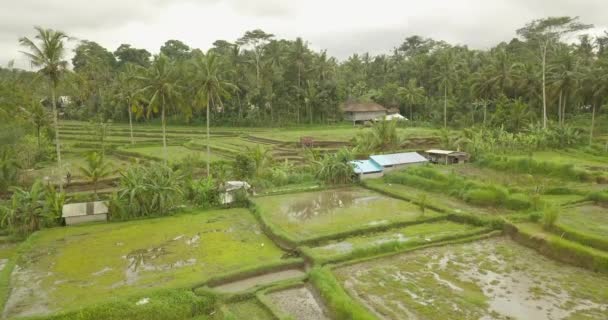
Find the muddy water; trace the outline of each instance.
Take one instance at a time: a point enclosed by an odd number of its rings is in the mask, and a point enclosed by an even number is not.
[[[291,221],[303,221],[311,219],[318,216],[327,214],[337,209],[355,206],[361,206],[368,205],[383,198],[381,196],[371,195],[356,189],[344,189],[340,190],[331,190],[313,193],[304,199],[300,199],[283,206],[282,210]]]
[[[384,319],[445,319],[445,314],[450,314],[450,319],[519,319],[542,320],[569,319],[608,319],[608,276],[561,264],[545,258],[506,239],[493,239],[475,243],[433,248],[338,269],[336,273],[348,291]]]
[[[265,285],[284,280],[296,278],[300,277],[305,276],[305,272],[300,269],[289,269],[287,270],[270,273],[248,278],[241,280],[228,283],[219,286],[213,287],[214,290],[225,293],[234,293],[248,290],[257,286]]]
[[[288,315],[295,320],[324,320],[329,319],[324,306],[319,301],[312,291],[308,286],[300,287],[274,292],[268,295],[271,301],[284,313]]]

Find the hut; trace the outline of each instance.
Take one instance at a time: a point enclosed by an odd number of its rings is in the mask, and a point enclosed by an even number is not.
[[[220,202],[223,204],[231,204],[237,200],[237,193],[241,190],[247,193],[251,186],[247,182],[243,181],[227,181],[220,189]]]
[[[468,153],[460,151],[442,150],[436,149],[432,149],[425,152],[430,162],[438,164],[460,164],[464,163],[468,161],[470,157]]]
[[[378,178],[383,176],[383,168],[372,160],[356,160],[354,161],[350,161],[351,165],[353,165],[354,172],[356,173],[360,180],[368,179],[373,178]]]
[[[62,209],[62,217],[65,219],[66,225],[73,225],[97,221],[107,221],[108,209],[107,204],[102,201],[94,201],[96,202],[73,203],[69,204],[65,204]]]
[[[344,118],[349,121],[351,121],[354,123],[359,122],[372,121],[379,118],[382,118],[387,115],[387,109],[380,105],[376,103],[372,102],[357,102],[352,101],[345,103],[342,109],[344,113]]]
[[[405,152],[407,153],[402,153],[379,155],[374,155],[370,156],[371,161],[382,167],[384,172],[386,172],[401,168],[408,167],[408,166],[425,164],[429,162],[428,159],[421,155],[416,152]]]

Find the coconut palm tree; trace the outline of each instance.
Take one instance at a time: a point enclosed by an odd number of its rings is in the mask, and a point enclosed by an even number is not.
[[[120,86],[116,89],[118,90],[117,96],[118,100],[125,103],[127,107],[128,113],[130,133],[130,139],[131,145],[135,143],[134,139],[132,119],[133,117],[133,112],[137,109],[139,109],[138,103],[139,93],[134,86],[134,80],[136,76],[136,71],[135,66],[130,63],[126,63],[125,66],[124,71],[119,74],[117,84]]]
[[[448,94],[458,80],[458,73],[459,63],[458,58],[455,53],[448,49],[440,55],[439,60],[439,65],[437,69],[437,73],[434,79],[439,82],[439,86],[442,90],[444,94],[444,118],[444,128],[448,127],[447,126],[447,114]]]
[[[413,120],[413,106],[418,104],[422,102],[425,97],[425,93],[424,88],[418,86],[415,79],[410,79],[406,87],[399,88],[398,93],[399,98],[409,106],[410,120]]]
[[[210,107],[223,109],[222,98],[226,98],[230,96],[230,89],[237,90],[237,87],[231,83],[223,80],[220,74],[220,62],[218,57],[211,50],[205,55],[194,60],[195,67],[197,71],[197,94],[198,98],[206,109],[206,129],[207,175],[209,178],[210,174]]]
[[[167,152],[166,125],[166,113],[168,108],[176,105],[181,96],[179,91],[180,87],[177,82],[174,66],[165,55],[161,53],[155,60],[149,68],[144,70],[144,74],[136,76],[135,79],[141,82],[142,86],[138,93],[145,93],[150,97],[148,103],[149,104],[148,113],[161,111],[161,120],[163,140],[163,156],[165,164],[168,156]]]
[[[35,27],[37,34],[33,40],[27,37],[23,37],[19,39],[20,44],[30,51],[22,51],[30,61],[33,67],[39,68],[39,73],[48,79],[51,93],[51,98],[53,117],[58,170],[60,177],[62,171],[60,142],[58,120],[56,101],[56,91],[62,74],[66,72],[68,63],[65,59],[66,51],[63,43],[70,38],[63,32],[51,29],[45,29],[41,27]],[[63,187],[60,181],[59,186],[61,191]]]
[[[86,156],[86,166],[82,166],[79,168],[82,174],[87,178],[93,183],[94,189],[94,195],[97,199],[97,188],[99,180],[100,180],[109,176],[112,174],[112,169],[110,164],[104,160],[104,155],[96,152],[92,152]]]

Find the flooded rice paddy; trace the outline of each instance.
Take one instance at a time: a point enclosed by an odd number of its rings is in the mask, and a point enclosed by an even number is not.
[[[367,190],[359,188],[344,188],[315,192],[263,197],[254,200],[262,212],[272,223],[282,228],[297,239],[305,239],[368,226],[376,226],[398,221],[410,221],[438,216],[438,213],[428,210],[422,218],[420,210],[417,206],[408,202],[395,199]]]
[[[306,274],[303,270],[295,268],[286,270],[269,273],[256,276],[228,283],[213,287],[213,289],[219,292],[226,293],[236,293],[248,290],[258,286],[261,286],[284,280],[292,279],[305,276]]]
[[[82,306],[116,296],[141,293],[158,287],[169,288],[186,286],[201,282],[214,275],[240,269],[244,265],[258,265],[280,261],[283,252],[264,236],[251,214],[244,209],[233,210],[210,211],[200,214],[189,214],[166,218],[120,223],[101,224],[78,227],[48,229],[32,236],[30,250],[21,256],[11,276],[11,290],[4,312],[4,316],[22,316],[48,313]]]
[[[483,227],[477,227],[470,225],[457,223],[449,221],[442,221],[434,223],[423,223],[378,233],[348,238],[340,241],[334,241],[321,246],[310,249],[315,256],[332,256],[351,253],[355,250],[362,250],[383,245],[388,243],[403,244],[421,245],[438,241],[448,238],[459,237],[463,237],[485,231]]]
[[[518,319],[541,320],[572,319],[605,319],[608,312],[608,276],[569,266],[547,259],[530,249],[520,246],[505,238],[495,238],[478,242],[431,248],[350,266],[336,270],[336,275],[346,289],[382,319],[445,319],[449,313],[451,319]]]
[[[307,286],[298,287],[274,292],[267,295],[271,302],[283,313],[288,315],[295,320],[324,320],[331,319],[328,317],[324,306],[314,292],[313,289]]]

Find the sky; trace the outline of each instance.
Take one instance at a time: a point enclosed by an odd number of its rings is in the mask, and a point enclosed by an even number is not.
[[[280,38],[291,39],[302,37],[315,50],[327,49],[328,53],[342,60],[354,53],[369,52],[373,54],[388,53],[408,36],[419,35],[479,49],[488,48],[502,41],[508,41],[516,36],[515,31],[531,20],[549,16],[579,16],[582,22],[596,25],[592,32],[599,33],[608,28],[608,0],[366,0],[106,0],[0,0],[0,66],[4,66],[13,59],[16,67],[28,68],[27,60],[19,51],[18,39],[24,36],[33,37],[35,25],[64,31],[73,38],[69,45],[71,49],[81,40],[93,40],[113,52],[122,42],[156,53],[166,40],[177,39],[195,48],[206,50],[218,39],[234,41],[247,31],[259,28]]]

